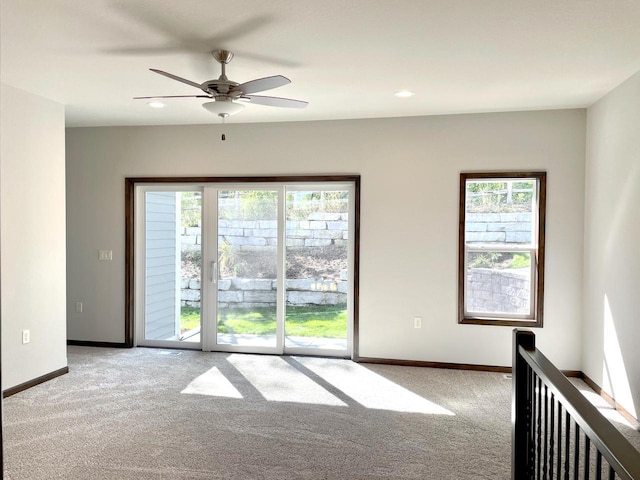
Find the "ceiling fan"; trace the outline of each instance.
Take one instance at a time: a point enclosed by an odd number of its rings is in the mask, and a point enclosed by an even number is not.
[[[154,72],[180,82],[199,89],[205,94],[193,95],[181,95],[134,97],[135,99],[186,98],[205,98],[214,100],[203,104],[204,108],[224,119],[240,111],[245,107],[239,102],[247,102],[269,106],[289,108],[305,108],[309,103],[305,101],[270,96],[254,95],[254,93],[272,89],[291,83],[289,79],[280,75],[272,76],[253,80],[240,84],[230,80],[226,75],[226,66],[232,59],[234,55],[230,50],[215,50],[211,52],[216,61],[221,64],[221,74],[219,78],[199,83],[156,69],[149,69]]]

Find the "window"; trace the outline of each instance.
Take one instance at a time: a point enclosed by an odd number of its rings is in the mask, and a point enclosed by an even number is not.
[[[542,327],[543,307],[544,240],[546,184],[546,172],[492,172],[488,173],[460,173],[459,255],[459,323],[473,324]]]

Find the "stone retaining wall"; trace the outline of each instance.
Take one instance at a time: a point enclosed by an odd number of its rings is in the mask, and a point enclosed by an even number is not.
[[[466,239],[471,242],[488,243],[531,243],[532,221],[532,213],[470,213],[465,216]]]
[[[271,307],[276,305],[276,280],[266,279],[257,279],[236,278],[232,279],[221,279],[218,283],[218,297],[219,305],[224,308],[238,306],[245,308],[260,307]],[[347,304],[347,287],[346,272],[341,272],[341,279],[336,282],[319,279],[291,279],[286,281],[286,300],[288,305],[301,306],[334,305]],[[201,292],[199,279],[182,279],[182,306],[200,307]]]
[[[467,310],[474,312],[497,312],[523,314],[529,314],[527,299],[530,295],[529,269],[521,269],[504,270],[481,268],[474,268],[468,274],[467,293]]]
[[[476,312],[497,312],[528,314],[527,300],[530,294],[530,284],[527,269],[506,270],[474,269],[469,273],[467,290],[468,310]],[[286,299],[288,305],[302,306],[346,304],[347,298],[347,289],[346,272],[341,272],[341,278],[338,282],[325,281],[321,279],[291,279],[286,281]],[[274,306],[276,302],[276,280],[264,279],[221,279],[218,285],[219,302],[223,308],[235,305],[241,305],[248,308],[257,307]],[[199,279],[182,279],[182,306],[200,307],[201,291]]]
[[[286,225],[287,231],[287,246],[296,247],[311,247],[335,245],[346,245],[348,237],[348,213],[327,213],[317,212],[310,214],[307,220],[287,221]],[[252,247],[273,246],[277,245],[277,222],[268,220],[219,220],[218,225],[219,242],[238,247]],[[181,237],[182,251],[199,249],[201,245],[201,227],[188,227],[183,229]]]
[[[332,245],[346,245],[348,238],[348,214],[315,212],[310,214],[306,220],[287,221],[287,247],[324,247]],[[264,247],[274,247],[277,243],[277,222],[266,220],[219,220],[218,225],[219,244],[225,243],[241,250],[255,250]],[[341,278],[338,282],[325,281],[321,279],[291,279],[286,282],[286,304],[300,306],[345,304],[347,300],[347,271],[341,273]],[[230,280],[220,280],[218,284],[218,299],[223,307],[238,305],[249,308],[276,305],[276,280],[239,278]],[[183,278],[181,285],[181,306],[200,307],[201,294],[200,279]],[[181,247],[183,251],[201,250],[201,227],[189,227],[183,229],[181,237]]]

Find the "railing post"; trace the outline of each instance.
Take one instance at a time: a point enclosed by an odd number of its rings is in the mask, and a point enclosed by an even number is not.
[[[512,480],[521,480],[533,478],[529,473],[533,471],[530,467],[530,463],[533,459],[529,458],[530,426],[532,419],[532,400],[533,396],[532,383],[528,374],[529,369],[527,363],[519,353],[519,347],[523,346],[526,350],[535,350],[535,336],[532,331],[515,329],[513,331],[512,386]]]

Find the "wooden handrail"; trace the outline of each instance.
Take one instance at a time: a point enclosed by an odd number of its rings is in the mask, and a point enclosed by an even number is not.
[[[528,365],[555,396],[596,448],[613,468],[619,477],[625,480],[640,480],[640,453],[629,442],[582,394],[535,346],[535,337],[533,332],[514,329],[513,396],[513,455],[514,469],[517,462],[525,462],[528,448],[514,445],[520,438],[517,429],[524,428],[523,417],[526,413],[526,406],[522,405],[523,395],[527,395],[528,382],[524,366]],[[523,475],[515,478],[525,478]]]

